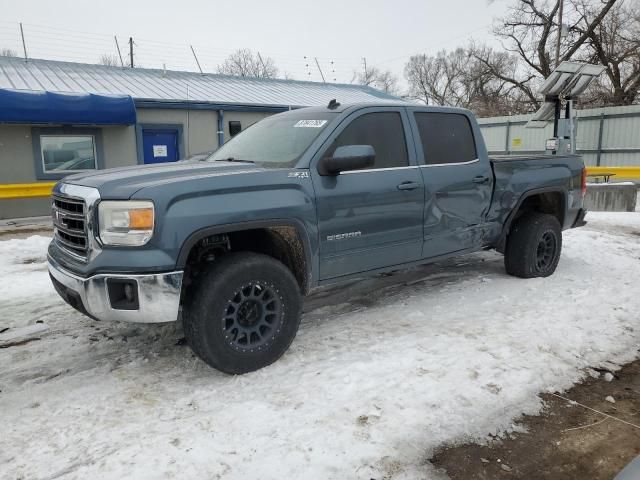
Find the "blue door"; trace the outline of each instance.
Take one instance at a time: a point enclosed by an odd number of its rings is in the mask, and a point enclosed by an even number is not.
[[[178,136],[178,131],[174,129],[144,129],[142,134],[143,138],[143,151],[144,163],[148,164],[170,162],[174,162],[179,159]]]

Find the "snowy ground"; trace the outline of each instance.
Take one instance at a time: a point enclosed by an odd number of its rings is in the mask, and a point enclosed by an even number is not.
[[[424,462],[438,444],[507,431],[518,414],[537,412],[541,406],[537,393],[549,389],[565,389],[589,373],[589,367],[632,360],[640,347],[640,213],[590,213],[587,227],[566,232],[563,255],[556,274],[548,279],[520,280],[504,274],[501,255],[487,252],[321,292],[307,301],[301,329],[289,352],[273,366],[242,377],[230,377],[209,368],[176,341],[182,336],[179,325],[141,326],[92,322],[60,301],[50,285],[44,263],[47,237],[0,241],[0,332],[0,343],[19,328],[42,321],[37,341],[0,349],[0,477],[33,479],[78,478],[370,479],[441,478]]]

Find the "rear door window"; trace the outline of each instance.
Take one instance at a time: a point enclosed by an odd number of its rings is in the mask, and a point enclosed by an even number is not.
[[[415,117],[424,153],[425,163],[429,165],[446,164],[467,162],[477,159],[477,153],[471,124],[465,115],[453,113],[427,112],[415,112]]]
[[[349,145],[371,145],[375,151],[375,160],[373,168],[387,168],[409,166],[406,141],[400,112],[375,112],[361,115],[355,119],[341,132],[327,151],[324,156],[332,156],[337,147]]]

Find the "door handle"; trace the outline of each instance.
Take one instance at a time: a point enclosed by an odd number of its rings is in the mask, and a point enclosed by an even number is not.
[[[412,190],[416,189],[420,187],[420,183],[416,182],[412,182],[408,181],[409,182],[404,182],[400,184],[397,186],[398,190]]]
[[[489,177],[483,176],[477,176],[473,178],[473,182],[478,184],[482,184],[490,182],[489,181]]]

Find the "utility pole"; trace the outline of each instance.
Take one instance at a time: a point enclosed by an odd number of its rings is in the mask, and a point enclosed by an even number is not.
[[[130,67],[133,68],[134,68],[134,64],[133,47],[134,42],[132,37],[130,37],[129,42],[129,47],[130,63]]]
[[[324,75],[317,59],[317,57],[314,57],[315,62],[322,78],[324,84],[326,81]]]
[[[263,60],[261,56],[260,52],[257,52],[257,55],[259,59],[260,63],[262,67],[263,76],[266,76],[266,68]]]
[[[196,55],[195,51],[192,45],[190,45],[191,50],[196,61],[196,62],[201,74],[203,74],[203,72],[198,59]]]
[[[119,46],[118,39],[117,41],[117,36],[114,36],[114,38],[121,64],[122,67],[124,67],[123,59],[121,53]]]
[[[26,62],[28,61],[28,57],[26,47],[25,39],[24,35],[23,26],[21,22],[20,23],[20,29],[23,47],[25,63]]]
[[[556,48],[556,66],[557,68],[560,62],[560,50],[562,34],[563,9],[564,0],[559,0],[558,21],[558,28]]]
[[[366,59],[365,57],[362,57],[363,62],[364,66],[364,75],[366,80],[368,80],[367,64]]]

